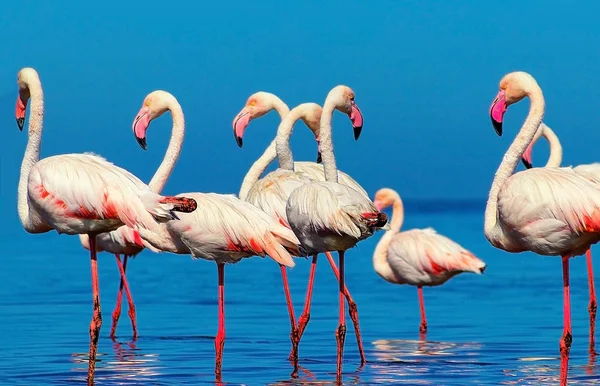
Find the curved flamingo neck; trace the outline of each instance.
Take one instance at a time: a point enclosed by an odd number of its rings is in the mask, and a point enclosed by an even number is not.
[[[375,272],[388,281],[395,281],[395,276],[387,260],[387,252],[390,244],[394,237],[400,230],[404,220],[404,210],[403,203],[400,197],[398,195],[394,200],[392,208],[392,218],[390,224],[390,228],[381,238],[375,249],[373,256],[373,261]]]
[[[32,167],[40,160],[41,140],[43,127],[44,109],[43,92],[40,79],[36,77],[35,79],[29,79],[26,83],[30,96],[30,108],[28,128],[28,141],[23,159],[21,164],[20,177],[18,185],[18,214],[21,222],[26,231],[30,232],[35,231],[41,220],[32,219],[28,201],[28,178]]]
[[[320,123],[320,148],[326,181],[334,182],[338,183],[338,176],[332,140],[332,119],[335,108],[333,101],[328,97],[324,103]]]
[[[172,126],[172,132],[168,147],[164,157],[158,168],[148,185],[153,192],[160,193],[164,187],[173,170],[175,165],[179,158],[184,138],[185,128],[185,121],[183,112],[180,104],[174,99],[168,102],[167,107],[171,114],[173,123]]]
[[[282,120],[277,130],[276,143],[276,151],[280,169],[290,170],[294,171],[294,163],[290,145],[290,139],[293,132],[293,127],[296,122],[305,115],[306,109],[303,105],[299,105],[290,111]]]
[[[238,195],[241,200],[245,200],[249,191],[252,187],[260,178],[270,164],[274,161],[277,156],[276,145],[276,141],[274,138],[270,144],[260,157],[256,160],[248,171],[244,178]],[[280,98],[273,98],[273,108],[280,115],[281,121],[289,113],[290,109]]]
[[[546,125],[542,123],[543,128],[542,136],[548,141],[550,149],[550,155],[545,167],[560,167],[562,161],[563,155],[563,151],[562,146],[558,137],[553,130]]]
[[[498,195],[501,188],[515,170],[520,159],[528,146],[531,142],[543,119],[545,108],[545,103],[542,91],[540,87],[536,86],[533,91],[528,94],[530,101],[530,109],[525,121],[516,137],[505,154],[501,163],[496,173],[490,190],[485,212],[484,232],[487,239],[493,244],[502,241],[502,232],[497,223],[497,215]]]

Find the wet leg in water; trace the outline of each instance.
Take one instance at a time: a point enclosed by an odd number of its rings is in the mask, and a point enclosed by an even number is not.
[[[294,373],[296,373],[298,369],[298,348],[299,338],[294,311],[288,280],[287,276],[286,267],[280,264],[280,266],[284,288],[284,291],[288,308],[289,318],[290,316],[291,332],[290,337],[292,344],[292,350],[288,359],[292,361],[294,369]]]
[[[589,354],[596,355],[597,353],[595,349],[595,325],[597,305],[595,293],[592,260],[591,251],[589,248],[586,252],[587,265],[589,284],[590,297],[590,301],[588,309],[590,316],[590,333]]]
[[[571,324],[570,299],[569,282],[569,257],[563,256],[562,258],[563,274],[563,281],[564,325],[564,330],[560,342],[560,353],[561,357],[560,372],[560,386],[567,386],[568,370],[568,364],[570,349],[572,341]]]
[[[343,350],[346,332],[345,317],[345,306],[344,283],[344,251],[338,251],[339,259],[339,302],[340,306],[339,325],[336,331],[337,351],[337,355],[336,378],[338,383],[340,383],[342,379],[342,370]]]
[[[222,355],[225,338],[225,325],[224,321],[225,317],[224,312],[224,264],[220,263],[218,265],[218,332],[215,338],[216,359],[215,364],[215,373],[217,381],[220,382],[222,374],[221,370],[222,366]]]
[[[99,293],[98,274],[96,250],[96,234],[88,234],[89,238],[91,261],[92,290],[93,294],[93,317],[89,327],[90,337],[90,347],[88,369],[88,385],[94,385],[94,377],[97,351],[97,347],[100,329],[102,324]]]
[[[421,286],[418,286],[418,291],[420,307],[421,316],[420,333],[424,335],[427,331],[427,324],[425,312],[424,301],[423,297],[422,288]]]
[[[136,340],[138,336],[137,330],[135,306],[131,295],[126,277],[126,270],[128,258],[128,255],[124,255],[123,265],[121,262],[119,254],[115,254],[117,263],[121,277],[118,294],[117,295],[117,300],[115,308],[112,314],[112,323],[110,335],[111,338],[114,342],[116,335],[116,331],[117,325],[121,312],[122,297],[123,289],[125,290],[129,308],[128,314],[131,320],[133,332],[132,340]]]

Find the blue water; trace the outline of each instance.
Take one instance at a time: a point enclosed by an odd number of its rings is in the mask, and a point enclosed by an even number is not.
[[[372,269],[371,255],[380,234],[364,242],[347,254],[347,284],[358,305],[368,364],[360,370],[353,328],[349,322],[344,361],[344,384],[467,385],[556,385],[559,370],[558,341],[562,332],[562,287],[560,259],[526,253],[514,255],[493,249],[482,235],[483,202],[456,202],[434,203],[407,200],[406,228],[431,226],[465,246],[489,264],[484,275],[462,274],[442,286],[423,290],[430,332],[420,341],[417,291],[414,287],[392,285],[379,278]],[[140,339],[130,342],[131,331],[125,299],[116,344],[108,337],[119,277],[113,255],[102,253],[99,258],[101,301],[104,319],[99,343],[96,385],[131,385],[214,384],[214,337],[217,327],[217,269],[213,263],[193,260],[188,256],[144,252],[128,264],[129,281],[137,308]],[[0,383],[14,385],[78,384],[85,383],[89,342],[88,328],[92,313],[89,258],[76,237],[26,234],[15,226],[1,236],[4,254],[0,264]],[[229,385],[320,384],[334,382],[338,309],[336,281],[325,259],[321,258],[317,271],[311,319],[300,346],[300,371],[297,379],[291,378],[292,367],[286,359],[290,350],[288,318],[278,268],[272,261],[253,258],[225,268],[226,324],[227,331],[223,367],[223,382]],[[599,382],[599,368],[588,354],[588,290],[585,258],[579,257],[571,262],[573,337],[569,376],[570,384],[593,384]],[[310,263],[301,259],[289,275],[297,316],[301,313]]]

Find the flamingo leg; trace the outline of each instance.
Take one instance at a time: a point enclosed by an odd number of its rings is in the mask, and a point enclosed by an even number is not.
[[[128,255],[124,255],[123,265],[121,262],[118,253],[116,256],[117,265],[121,276],[119,290],[117,297],[117,302],[112,315],[113,319],[113,323],[111,329],[111,338],[115,341],[115,334],[118,321],[121,312],[122,292],[124,287],[127,299],[129,308],[128,314],[132,322],[133,336],[133,340],[136,340],[138,336],[137,330],[135,306],[126,277],[126,268],[128,259]]]
[[[359,353],[361,358],[361,366],[367,362],[366,359],[362,342],[359,323],[357,306],[347,288],[344,283],[344,294],[348,303],[349,309],[349,314],[353,323],[358,346]],[[334,260],[330,252],[326,252],[325,254],[338,281],[340,280],[339,272]]]
[[[224,263],[217,263],[218,271],[218,332],[215,338],[216,359],[215,364],[215,374],[218,382],[220,382],[221,377],[222,359],[222,354],[225,338],[225,324],[224,301]]]
[[[120,318],[122,302],[123,280],[123,274],[121,274],[119,289],[117,294],[117,298],[115,307],[112,314],[112,324],[110,334],[110,338],[115,342],[116,334],[116,330],[119,318]],[[120,254],[115,254],[116,260],[120,270],[121,265]],[[126,268],[126,259],[125,263],[122,267],[124,272]]]
[[[564,316],[564,329],[563,334],[560,340],[560,353],[561,357],[560,376],[560,386],[567,386],[568,370],[568,366],[569,354],[572,341],[571,326],[570,298],[569,281],[569,256],[562,256],[563,276],[563,296],[564,310],[563,308]]]
[[[587,266],[589,282],[590,301],[588,309],[590,316],[590,333],[589,354],[596,354],[595,347],[595,325],[597,305],[595,293],[593,271],[591,251],[589,248],[586,252]]]
[[[422,288],[421,286],[418,286],[418,291],[420,307],[421,316],[420,333],[424,335],[427,331],[427,324],[425,311],[423,295]]]
[[[336,369],[337,383],[341,382],[342,376],[342,367],[343,349],[346,331],[345,319],[345,315],[344,272],[344,251],[338,251],[339,259],[339,302],[340,306],[339,321],[339,325],[336,331],[337,351],[337,365]]]
[[[298,336],[297,334],[298,341],[298,345],[301,338],[310,319],[310,310],[312,297],[312,293],[314,282],[314,277],[316,269],[317,261],[317,255],[313,255],[313,257],[310,271],[306,297],[303,312],[298,320]],[[293,353],[290,353],[290,357],[288,359],[292,360]]]
[[[93,297],[93,317],[89,327],[90,337],[90,347],[88,369],[88,376],[87,380],[89,385],[93,384],[94,382],[95,365],[97,352],[97,347],[100,329],[102,324],[99,289],[96,249],[96,234],[88,234],[89,238],[91,262],[92,289]]]
[[[295,371],[297,371],[298,361],[298,348],[299,338],[294,311],[287,275],[286,266],[280,265],[281,272],[288,311],[290,319],[291,328],[291,332],[290,337],[292,344],[292,350],[289,358],[288,359],[293,361]]]

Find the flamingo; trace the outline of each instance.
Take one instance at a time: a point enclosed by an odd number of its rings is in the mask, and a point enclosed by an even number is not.
[[[537,140],[542,136],[549,142],[550,152],[549,158],[545,167],[559,167],[562,161],[562,147],[556,133],[542,122],[531,143],[526,150],[522,158],[522,162],[528,169],[533,167],[532,162],[532,149]],[[590,339],[589,350],[590,354],[596,354],[595,347],[595,325],[597,306],[594,284],[591,250],[589,248],[586,252],[587,267],[589,284],[590,300],[588,309],[590,316]],[[596,183],[600,183],[600,163],[591,163],[577,166],[573,168],[575,172],[583,176]]]
[[[291,255],[300,256],[299,241],[292,231],[282,225],[255,206],[232,195],[209,193],[183,193],[176,197],[192,197],[198,205],[198,210],[194,213],[179,215],[179,221],[169,221],[149,230],[141,229],[139,231],[143,238],[158,250],[179,254],[191,254],[193,258],[200,258],[213,261],[217,264],[218,280],[218,332],[215,338],[216,359],[215,364],[215,374],[218,381],[222,377],[222,355],[225,339],[224,290],[224,264],[234,264],[245,258],[256,256],[269,256],[282,266],[291,267],[295,265]],[[142,108],[133,124],[134,133],[139,144],[143,147],[146,143],[145,130],[154,117]],[[184,128],[184,117],[180,115],[180,126]],[[205,212],[198,216],[193,214],[201,211]]]
[[[252,166],[244,178],[239,194],[240,199],[248,201],[274,215],[277,219],[286,217],[285,207],[289,194],[284,194],[283,190],[268,189],[272,184],[272,178],[271,173],[261,180],[258,179],[264,172],[268,166],[277,156],[275,139]],[[250,121],[266,114],[274,109],[278,112],[282,120],[282,124],[285,117],[290,111],[288,107],[280,98],[273,94],[261,91],[249,96],[245,106],[234,119],[233,123],[234,135],[239,146],[243,146],[243,135]],[[296,327],[294,313],[288,289],[284,289],[288,300],[288,310],[292,326],[291,338],[292,349],[288,360],[297,361],[297,348],[310,318],[310,311],[312,292],[317,261],[317,256],[313,256],[309,278],[305,303],[305,307]],[[317,163],[297,161],[293,163],[295,172],[313,181],[324,181],[324,168],[319,163],[321,159],[320,150],[317,159]],[[349,313],[354,326],[362,366],[366,361],[360,331],[357,306],[346,287],[344,287],[344,293],[349,305]],[[340,183],[351,187],[368,197],[367,193],[357,182],[344,172],[338,170],[338,176]],[[319,143],[319,118],[321,114],[321,109],[318,105],[313,104],[315,118],[309,128],[315,134],[315,138]],[[336,277],[339,282],[339,272],[331,254],[326,251],[326,256]],[[354,127],[355,140],[359,138],[362,127]],[[285,126],[291,130],[294,121]],[[288,282],[284,275],[284,288]]]
[[[341,85],[333,88],[329,93],[324,103],[320,123],[321,151],[326,181],[315,181],[299,186],[291,193],[286,205],[286,211],[288,223],[300,241],[305,255],[315,255],[329,251],[338,251],[339,259],[339,282],[340,304],[339,325],[336,331],[337,349],[337,379],[341,381],[343,346],[346,332],[344,302],[344,253],[360,241],[372,236],[374,231],[387,225],[387,215],[379,212],[369,198],[352,188],[338,183],[338,178],[331,136],[331,121],[335,108],[349,115],[354,127],[362,127],[363,118],[354,101],[354,93],[349,87]],[[289,136],[278,134],[276,144],[281,169],[293,170],[293,162],[289,142]]]
[[[417,285],[421,316],[420,332],[424,335],[427,331],[427,324],[422,290],[422,286],[438,286],[443,284],[452,277],[464,272],[469,272],[480,274],[484,272],[486,264],[460,245],[446,237],[439,234],[432,228],[420,229],[413,229],[399,233],[404,219],[404,209],[402,200],[397,192],[389,188],[382,188],[375,193],[374,204],[379,212],[392,205],[393,211],[389,230],[383,235],[376,247],[373,257],[374,268],[377,274],[390,283],[399,284]]]
[[[176,219],[174,211],[193,212],[197,206],[193,198],[162,196],[157,194],[132,174],[99,156],[90,153],[54,155],[40,160],[40,148],[44,117],[43,92],[38,73],[32,68],[22,68],[17,75],[19,90],[16,105],[16,119],[19,129],[23,130],[27,103],[31,98],[31,110],[28,129],[28,142],[22,163],[18,189],[18,214],[23,227],[28,233],[44,233],[52,230],[69,235],[88,234],[90,248],[94,315],[90,324],[90,349],[88,369],[88,383],[93,383],[98,338],[102,322],[100,305],[95,235],[117,229],[124,224],[135,229],[154,229],[158,227],[158,223]],[[143,245],[138,234],[137,243]]]
[[[528,115],[517,136],[507,151],[496,173],[490,190],[485,212],[484,235],[493,246],[511,253],[529,251],[546,256],[561,256],[563,271],[564,330],[560,342],[561,365],[560,370],[561,385],[566,385],[568,374],[568,363],[570,347],[572,342],[569,281],[569,258],[584,254],[589,247],[600,240],[600,190],[598,185],[581,176],[571,168],[542,168],[530,169],[513,174],[518,163],[542,122],[545,109],[545,103],[542,91],[536,80],[526,72],[512,72],[503,77],[499,85],[500,89],[490,108],[491,120],[498,135],[502,135],[502,123],[504,114],[508,106],[529,96],[531,103]]]
[[[156,119],[167,111],[171,112],[173,122],[171,138],[163,160],[148,185],[153,192],[160,193],[164,187],[179,157],[184,136],[184,128],[182,124],[183,114],[182,109],[176,98],[168,92],[161,90],[155,90],[147,95],[144,99],[140,113],[141,121],[137,123],[136,127],[139,133],[135,138],[142,138],[140,145],[146,149],[145,134],[151,118]],[[117,264],[121,277],[115,308],[112,314],[112,324],[110,334],[111,339],[115,340],[117,324],[120,316],[123,291],[124,288],[128,302],[129,308],[128,314],[131,320],[133,332],[133,340],[137,339],[138,335],[136,321],[135,306],[126,277],[126,272],[128,257],[134,257],[144,249],[136,241],[136,230],[123,226],[114,231],[97,235],[96,240],[96,252],[106,251],[115,255]],[[84,248],[89,250],[89,240],[86,234],[81,234],[80,240]],[[156,252],[154,248],[142,239],[145,247]],[[124,255],[123,263],[121,263],[120,254]]]

